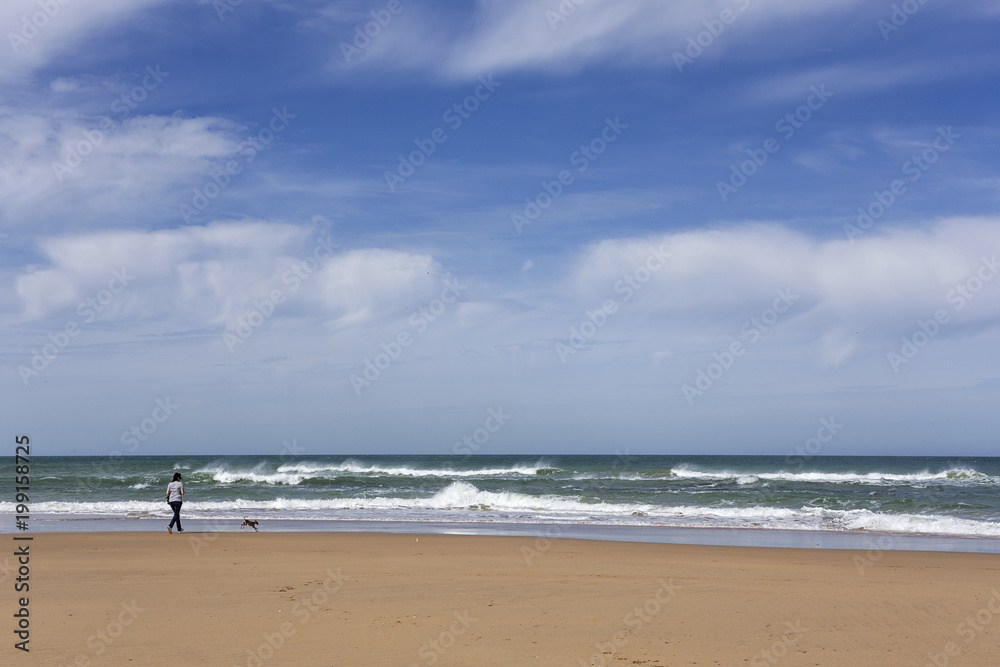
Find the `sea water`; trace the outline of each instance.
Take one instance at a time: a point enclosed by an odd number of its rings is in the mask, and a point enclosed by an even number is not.
[[[101,519],[102,530],[111,522],[170,517],[164,491],[174,472],[181,472],[186,488],[183,519],[225,522],[246,516],[309,530],[308,522],[374,522],[481,525],[556,525],[636,531],[642,527],[752,528],[831,532],[867,532],[1000,539],[1000,458],[693,456],[415,456],[281,456],[190,456],[32,457],[30,509],[34,520],[86,530],[83,519]],[[4,479],[1,500],[13,497],[12,479]],[[0,502],[0,512],[13,516],[14,502]],[[14,525],[1,525],[0,532],[12,532]]]

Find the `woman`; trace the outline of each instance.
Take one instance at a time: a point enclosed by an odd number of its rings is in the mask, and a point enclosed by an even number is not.
[[[173,518],[167,527],[168,533],[172,533],[172,528],[176,522],[178,532],[184,532],[181,526],[180,515],[180,511],[183,501],[184,489],[182,481],[182,477],[180,473],[175,473],[172,482],[168,484],[167,491],[167,502],[173,510]]]

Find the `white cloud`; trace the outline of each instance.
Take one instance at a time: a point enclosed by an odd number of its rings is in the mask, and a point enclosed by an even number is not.
[[[915,61],[901,62],[897,59],[871,60],[821,67],[794,69],[779,73],[761,81],[754,81],[744,90],[743,99],[753,104],[801,104],[805,102],[813,86],[825,85],[834,96],[875,94],[895,88],[917,84],[953,80],[957,77],[973,77],[996,69],[995,63],[978,57],[952,56]]]
[[[736,18],[730,25],[748,29],[769,28],[778,19],[817,15],[844,10],[859,4],[858,0],[829,0],[806,3],[784,0],[712,0],[708,2],[662,2],[658,0],[589,0],[580,4],[555,0],[478,0],[472,17],[450,36],[441,18],[414,8],[396,22],[405,24],[405,30],[394,24],[392,39],[374,39],[366,51],[362,64],[393,69],[429,69],[451,78],[473,78],[484,73],[526,68],[577,70],[596,62],[611,60],[649,64],[672,63],[672,53],[687,46],[686,37],[705,29],[703,22],[717,20],[723,10],[731,10]],[[716,57],[727,49],[721,38],[708,57]],[[338,50],[334,65],[344,66]]]
[[[105,286],[114,270],[123,269],[136,277],[103,317],[138,324],[150,320],[167,329],[228,326],[277,288],[296,303],[283,309],[339,326],[375,324],[409,315],[405,308],[423,305],[439,291],[444,270],[430,256],[385,249],[358,249],[331,254],[330,243],[310,238],[310,229],[281,223],[248,221],[157,231],[106,231],[41,239],[38,246],[48,261],[48,267],[24,272],[16,278],[15,288],[23,306],[19,321],[38,321],[64,312]]]
[[[740,324],[774,300],[775,290],[790,289],[799,299],[790,318],[783,324],[801,341],[821,340],[822,363],[833,366],[847,360],[858,348],[856,337],[863,331],[865,341],[885,344],[915,327],[918,319],[925,320],[944,308],[954,323],[980,326],[1000,324],[1000,277],[961,309],[948,300],[949,292],[975,274],[986,260],[993,261],[1000,249],[1000,221],[992,219],[951,219],[913,230],[888,229],[873,231],[852,244],[843,237],[820,241],[778,225],[751,225],[722,230],[702,230],[637,239],[607,240],[590,246],[581,257],[568,282],[574,302],[593,308],[607,298],[622,298],[613,291],[616,283],[645,263],[651,247],[662,248],[673,256],[662,269],[655,271],[628,308],[652,317],[666,328],[657,328],[657,335],[693,340],[708,333],[723,338],[732,336]]]
[[[5,0],[0,6],[0,26],[5,44],[0,49],[0,80],[26,74],[48,63],[57,56],[74,48],[81,39],[92,37],[101,30],[125,21],[139,11],[161,4],[166,0]]]
[[[410,315],[409,307],[419,307],[433,298],[434,287],[439,286],[443,269],[431,256],[383,249],[363,249],[346,253],[327,263],[316,279],[318,290],[318,301],[326,311],[334,316],[331,325],[339,327],[361,324],[372,324],[382,320],[396,320]]]
[[[0,212],[10,219],[24,217],[27,210],[34,221],[39,218],[39,211],[59,203],[59,198],[70,199],[62,205],[77,212],[86,209],[117,210],[122,199],[140,194],[148,201],[154,195],[209,171],[212,164],[234,154],[239,144],[239,125],[227,120],[211,117],[189,118],[157,116],[137,116],[120,121],[84,119],[67,113],[57,112],[28,114],[0,108]]]
[[[971,335],[979,348],[995,339],[1000,317],[1000,276],[988,281],[959,309],[947,294],[993,261],[1000,244],[1000,220],[951,218],[916,230],[872,230],[853,244],[840,239],[819,240],[779,225],[763,224],[602,241],[580,249],[578,260],[561,275],[511,287],[491,285],[480,275],[457,275],[463,290],[458,303],[447,307],[395,376],[415,382],[430,359],[441,382],[475,374],[463,359],[471,354],[484,369],[505,359],[537,368],[563,368],[599,384],[609,381],[606,372],[629,382],[658,367],[680,386],[710,354],[741,338],[740,326],[773,304],[778,290],[795,296],[794,304],[742,365],[760,386],[828,388],[839,383],[881,384],[893,376],[884,355],[942,308],[950,318],[921,367],[939,372],[942,357],[953,362],[940,376],[942,382],[967,382],[982,368],[961,351]],[[415,332],[408,319],[440,295],[447,271],[430,253],[381,248],[337,249],[321,266],[305,267],[319,241],[308,228],[276,222],[249,221],[155,231],[109,231],[45,238],[38,241],[46,266],[22,271],[11,286],[22,307],[7,323],[55,330],[75,315],[76,304],[106,286],[112,270],[124,268],[136,277],[101,317],[118,331],[163,335],[178,331],[234,329],[238,319],[277,288],[287,298],[251,347],[241,348],[242,361],[292,354],[302,372],[323,363],[353,369],[402,331]],[[610,298],[620,306],[565,368],[554,351],[555,340],[568,340],[570,326],[578,326]],[[631,275],[660,247],[670,258],[626,301],[615,284]],[[231,360],[221,341],[211,340],[205,352],[212,358]],[[818,371],[846,369],[851,377],[828,383]],[[308,278],[288,280],[295,267],[305,268]],[[88,341],[100,340],[101,333],[88,330]],[[464,379],[449,390],[461,395]],[[149,352],[157,342],[138,341]]]

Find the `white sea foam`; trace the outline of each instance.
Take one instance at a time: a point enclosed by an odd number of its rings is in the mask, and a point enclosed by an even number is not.
[[[741,485],[753,484],[763,480],[807,483],[888,485],[893,484],[909,484],[914,486],[932,484],[1000,484],[1000,477],[994,477],[971,469],[955,468],[936,473],[925,471],[917,473],[900,473],[878,472],[865,473],[799,472],[778,471],[770,472],[754,472],[727,470],[701,470],[682,465],[663,472],[644,471],[613,473],[574,473],[569,478],[577,481],[611,479],[629,481],[682,480],[699,480],[725,482],[734,482]]]
[[[459,470],[448,468],[412,468],[404,466],[389,466],[365,465],[353,460],[347,460],[340,464],[322,464],[305,462],[281,465],[271,472],[262,463],[248,470],[236,470],[213,465],[202,468],[193,472],[211,475],[214,480],[222,484],[232,484],[242,482],[250,482],[273,485],[299,485],[303,480],[312,478],[331,479],[342,476],[383,476],[457,478],[531,476],[549,468],[540,462],[534,465],[523,465],[504,468],[487,468],[467,470]]]
[[[967,483],[1000,484],[1000,479],[984,474],[972,469],[956,468],[934,473],[925,470],[917,473],[896,473],[880,472],[858,473],[808,472],[786,472],[782,471],[750,473],[724,470],[720,471],[710,471],[698,470],[685,466],[678,466],[671,471],[673,477],[681,479],[735,480],[740,484],[754,483],[759,480],[822,483],[868,484],[876,485],[895,484],[944,483]]]
[[[362,477],[391,477],[463,479],[537,477],[540,473],[549,472],[556,478],[562,477],[578,481],[612,479],[627,481],[692,480],[727,482],[748,485],[765,482],[890,485],[963,484],[1000,484],[1000,477],[993,477],[968,468],[954,468],[935,473],[926,470],[915,473],[870,472],[864,473],[766,471],[703,470],[685,465],[677,466],[668,471],[569,473],[541,462],[506,467],[457,469],[451,467],[425,468],[365,464],[353,459],[348,459],[338,464],[300,462],[284,464],[272,470],[263,463],[248,469],[237,469],[216,465],[210,465],[192,472],[206,474],[219,484],[234,484],[244,482],[272,485],[298,485],[307,479],[334,479],[345,476]]]
[[[887,532],[926,534],[965,535],[1000,537],[1000,523],[972,520],[945,516],[902,514],[897,515],[872,512],[868,510],[826,510],[832,514],[839,515],[844,528],[851,530],[863,530]]]
[[[308,463],[285,464],[277,468],[278,472],[302,473],[314,476],[325,476],[316,473],[333,473],[357,475],[373,475],[419,477],[444,477],[448,478],[465,477],[498,477],[514,475],[523,476],[534,476],[543,470],[553,469],[541,462],[531,465],[521,465],[504,468],[484,468],[465,470],[458,470],[451,468],[413,468],[405,466],[390,466],[366,465],[351,459],[335,465]]]
[[[207,469],[198,471],[210,474],[217,483],[224,484],[233,484],[241,482],[250,482],[274,485],[298,485],[305,479],[315,475],[284,473],[268,473],[251,470],[247,471],[234,471],[218,469],[214,470]]]
[[[836,510],[813,507],[793,508],[713,506],[666,506],[641,503],[606,503],[580,497],[536,496],[521,493],[484,491],[467,482],[457,481],[431,495],[420,498],[376,497],[372,498],[308,499],[279,498],[267,500],[192,501],[185,503],[186,517],[237,519],[250,510],[263,517],[330,519],[360,519],[452,521],[485,520],[513,523],[533,523],[541,521],[646,525],[778,528],[817,530],[858,530],[940,535],[1000,537],[1000,523],[934,515],[888,514],[863,510]],[[32,505],[34,513],[45,515],[93,515],[111,517],[154,515],[167,516],[170,512],[163,502],[123,501],[119,502],[39,502]],[[13,513],[14,504],[0,502],[0,512]]]

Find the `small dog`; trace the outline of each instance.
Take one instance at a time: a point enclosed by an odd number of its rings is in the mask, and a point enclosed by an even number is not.
[[[240,527],[241,529],[246,526],[252,527],[255,532],[259,532],[257,526],[260,521],[250,520],[244,517],[243,521]]]

